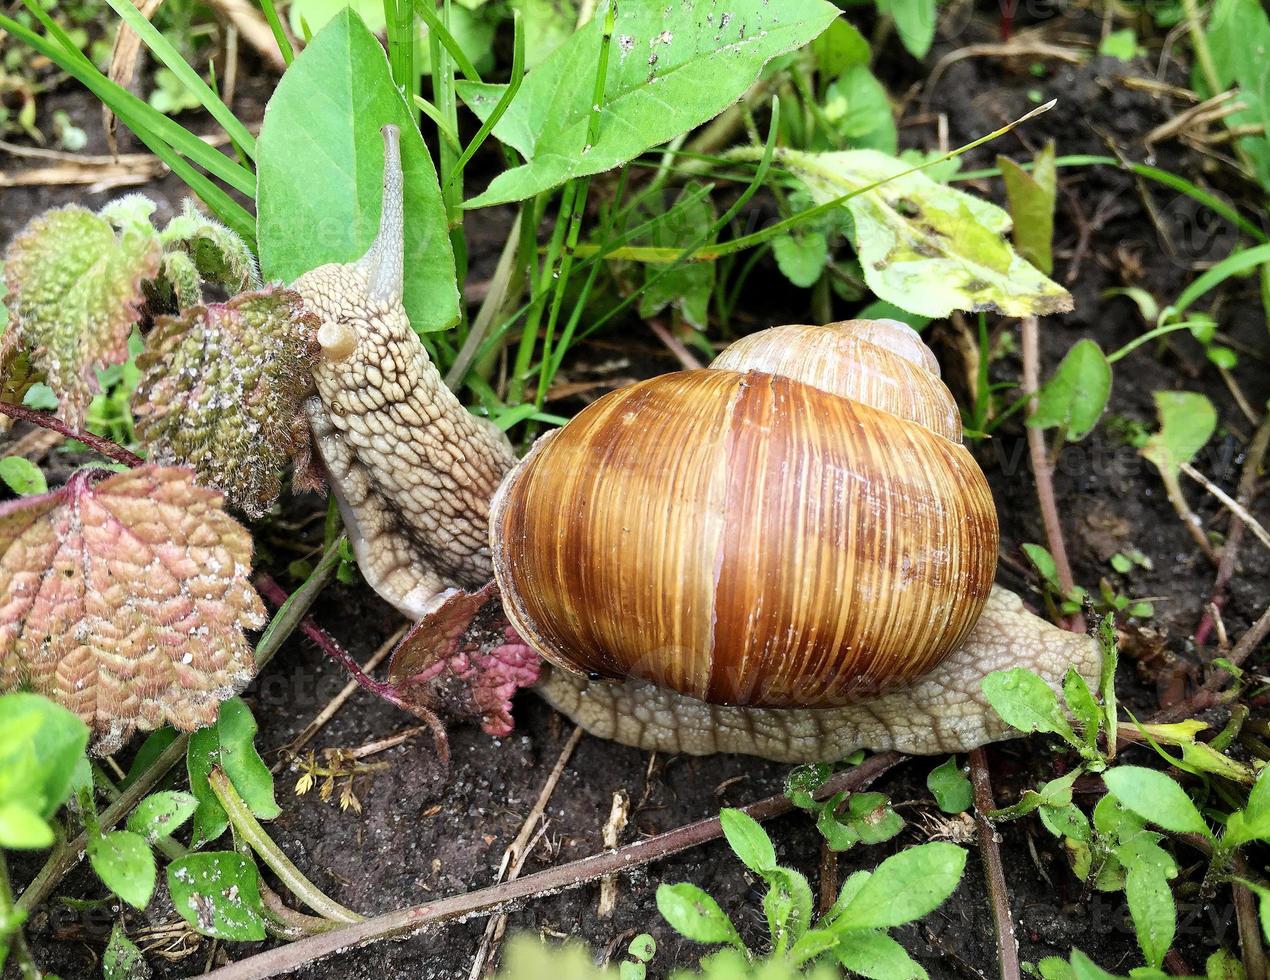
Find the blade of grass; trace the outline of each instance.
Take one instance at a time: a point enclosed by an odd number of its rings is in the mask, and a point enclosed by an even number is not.
[[[484,143],[495,126],[507,110],[519,90],[524,74],[524,43],[522,19],[520,9],[513,9],[514,40],[513,57],[509,81],[502,96],[476,134],[463,151],[456,162],[447,183],[460,179],[467,164]]]
[[[289,67],[294,59],[294,50],[280,20],[273,0],[260,0],[263,12],[277,43],[285,66]]]
[[[415,26],[412,0],[383,0],[387,34],[390,68],[394,82],[411,108],[414,121],[417,126],[419,108],[412,99],[419,91],[419,78],[414,66],[415,44]]]
[[[466,79],[477,82],[483,81],[470,60],[438,14],[431,0],[414,0],[415,10],[428,26],[430,38],[435,37],[450,55]],[[435,72],[437,62],[434,56],[432,63]]]
[[[1242,250],[1231,255],[1207,270],[1182,291],[1172,307],[1162,313],[1162,318],[1170,313],[1180,316],[1200,297],[1227,279],[1270,261],[1270,242]]]
[[[106,0],[112,8],[144,42],[151,51],[199,101],[231,138],[251,159],[255,159],[255,139],[243,124],[179,53],[130,0]]]
[[[442,139],[457,152],[461,152],[461,145],[457,135],[450,127],[441,114],[438,108],[420,95],[413,95],[413,104],[435,124]]]

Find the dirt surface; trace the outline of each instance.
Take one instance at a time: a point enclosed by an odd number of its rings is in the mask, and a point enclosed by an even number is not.
[[[570,725],[530,695],[520,696],[513,736],[494,740],[467,725],[451,731],[452,766],[443,773],[426,733],[373,759],[387,767],[356,780],[360,813],[293,791],[298,772],[283,767],[276,784],[284,812],[268,829],[284,851],[330,895],[367,915],[489,885],[570,733]],[[939,114],[946,114],[950,146],[965,142],[1026,112],[1038,97],[1060,99],[1057,109],[966,160],[967,169],[990,165],[997,151],[1022,159],[1052,137],[1060,154],[1121,152],[1131,160],[1152,159],[1141,137],[1180,107],[1123,79],[1156,77],[1157,64],[1096,58],[1080,67],[1038,58],[977,58],[952,61],[930,91],[912,88],[943,56],[967,43],[996,40],[996,17],[977,16],[954,23],[922,67],[888,42],[882,74],[892,93],[905,94],[901,133],[906,146],[935,146]],[[1149,635],[1135,629],[1118,678],[1123,698],[1138,713],[1182,692],[1198,659],[1190,641],[1214,577],[1171,509],[1155,472],[1103,425],[1060,459],[1055,488],[1077,580],[1095,588],[1112,553],[1136,547],[1152,560],[1119,587],[1156,601]],[[1047,374],[1076,339],[1092,335],[1109,351],[1145,330],[1132,302],[1099,298],[1105,289],[1133,285],[1166,299],[1235,243],[1231,231],[1180,195],[1106,167],[1062,170],[1054,277],[1073,289],[1076,311],[1043,323],[1043,361]],[[525,873],[597,852],[614,792],[624,791],[633,802],[624,844],[780,791],[787,767],[741,757],[666,758],[583,737],[549,803],[547,831],[525,865]],[[599,919],[595,885],[532,901],[509,916],[509,929],[581,938],[602,957],[646,930],[659,940],[653,975],[696,963],[704,949],[674,937],[655,911],[654,892],[659,882],[692,881],[718,898],[754,945],[765,936],[758,891],[724,846],[717,842],[624,876],[615,915]],[[1023,961],[1081,948],[1106,969],[1120,973],[1141,962],[1121,895],[1086,894],[1048,833],[1034,820],[1002,825],[1000,837]],[[1145,345],[1118,366],[1109,416],[1154,425],[1153,390],[1182,389],[1205,392],[1219,409],[1222,428],[1196,465],[1232,493],[1252,426],[1195,344],[1181,340],[1163,349]],[[994,977],[995,946],[981,866],[973,855],[958,892],[926,921],[895,932],[934,977]],[[258,745],[270,761],[347,680],[311,644],[293,638],[246,694],[262,727]],[[312,966],[298,975],[335,978],[466,978],[487,923],[478,917],[401,942],[383,943]],[[1002,553],[1018,558],[1020,543],[1044,541],[1021,425],[1016,420],[975,450],[992,483],[1002,518]],[[40,962],[68,979],[93,976],[114,916],[108,908],[69,908],[60,903],[33,916],[28,932]],[[938,814],[923,781],[938,759],[913,759],[880,781],[908,822],[901,836],[881,846],[855,848],[838,862],[843,876],[912,843],[965,832],[962,822]],[[362,661],[400,624],[397,615],[362,586],[336,585],[322,595],[313,616]],[[1254,408],[1266,403],[1265,330],[1253,280],[1233,282],[1219,295],[1221,329],[1247,352],[1233,375]],[[1177,947],[1188,972],[1199,972],[1216,943],[1236,943],[1233,913],[1224,891],[1214,898],[1183,892]],[[356,747],[410,727],[415,720],[359,691],[320,733],[311,747]],[[675,368],[645,329],[631,323],[580,349],[568,372],[623,355],[630,377]],[[1055,772],[1053,753],[1020,741],[989,750],[996,797],[1005,804]],[[287,520],[263,526],[258,535],[266,562],[276,570],[310,550],[323,504],[310,497],[287,504]],[[1226,629],[1236,638],[1265,603],[1270,563],[1249,537],[1224,610]],[[753,327],[808,318],[807,293],[786,288],[770,261],[757,266],[750,289]],[[0,239],[6,242],[33,213],[75,200],[96,208],[119,192],[85,194],[80,187],[4,190]],[[808,819],[794,814],[771,824],[779,858],[818,881],[819,839]],[[1171,142],[1157,147],[1154,161],[1238,199],[1251,193],[1224,169]],[[186,934],[183,943],[153,946],[151,962],[163,977],[197,974],[228,951]],[[497,210],[472,215],[473,282],[488,275],[510,217]],[[1044,24],[1048,37],[1096,43],[1101,18],[1077,9]],[[953,327],[928,334],[959,397],[965,394],[963,348]],[[97,141],[99,109],[88,97],[64,88],[46,107],[63,108]],[[126,913],[128,930],[146,947],[172,919],[160,894],[147,914]],[[179,204],[184,187],[171,177],[143,188],[170,214]],[[1223,529],[1226,520],[1199,487],[1185,488],[1204,522]],[[100,886],[81,868],[60,892],[78,898],[100,898]],[[1019,359],[1012,353],[993,364],[993,380],[1017,378]],[[1018,562],[1003,564],[999,580],[1019,590],[1028,588]],[[252,119],[253,91],[245,91],[237,108]],[[227,952],[238,959],[263,945],[244,943]],[[1162,80],[1181,83],[1185,72],[1170,64]],[[1000,182],[975,185],[1000,201]],[[29,861],[14,869],[20,879],[36,868]],[[9,157],[5,171],[30,165]]]

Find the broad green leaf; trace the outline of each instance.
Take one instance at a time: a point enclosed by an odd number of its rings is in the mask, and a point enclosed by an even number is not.
[[[1051,554],[1045,547],[1032,543],[1025,543],[1020,546],[1046,583],[1057,586],[1057,566]]]
[[[853,194],[844,204],[854,220],[856,243],[867,286],[880,298],[923,316],[942,317],[956,310],[973,311],[992,309],[1007,315],[1045,314],[1070,310],[1072,301],[1066,290],[1043,276],[1002,237],[1011,228],[1008,214],[996,206],[936,182],[920,172],[906,173],[910,168],[902,162],[872,149],[816,154],[784,149],[777,151],[777,161],[803,183],[818,205]]]
[[[898,145],[897,131],[888,94],[883,86],[864,63],[846,69],[840,77],[830,84],[825,97],[824,114],[851,148],[872,149],[892,155],[896,153]]]
[[[835,921],[835,928],[850,929],[888,928],[921,918],[937,907],[957,888],[968,855],[965,850],[950,843],[934,842],[907,848],[880,864]]]
[[[1208,957],[1205,964],[1205,974],[1206,980],[1247,980],[1241,960],[1225,949],[1219,949]]]
[[[196,932],[209,937],[234,941],[252,941],[265,939],[258,874],[254,864],[235,852],[191,853],[172,862],[167,868],[167,881],[175,909]]]
[[[68,797],[79,764],[83,759],[89,733],[85,724],[70,711],[39,695],[25,692],[16,692],[0,696],[0,803],[17,803],[44,818],[50,817]]]
[[[51,846],[55,840],[54,831],[46,819],[23,802],[7,801],[0,804],[0,848],[11,849],[43,849]]]
[[[1037,812],[1043,824],[1052,834],[1061,839],[1065,838],[1086,843],[1090,842],[1092,837],[1088,820],[1080,809],[1072,803],[1064,805],[1041,805]]]
[[[15,493],[21,496],[46,493],[48,489],[46,479],[38,467],[25,457],[17,456],[6,456],[0,460],[0,479]]]
[[[1198,393],[1179,391],[1156,391],[1154,397],[1160,421],[1160,430],[1149,438],[1140,451],[1142,455],[1156,466],[1166,476],[1176,478],[1182,464],[1190,461],[1213,435],[1217,421],[1216,411],[1207,397]]]
[[[870,48],[867,41],[857,28],[844,18],[837,18],[810,45],[819,70],[823,76],[832,77],[840,75],[855,66],[866,65],[870,62]]]
[[[792,284],[801,288],[809,288],[818,280],[828,260],[828,245],[824,233],[818,230],[796,230],[792,233],[779,236],[772,241],[773,252],[779,269]]]
[[[1176,910],[1172,893],[1167,880],[1156,868],[1145,864],[1136,864],[1128,868],[1125,890],[1138,941],[1148,966],[1160,969],[1164,957],[1172,944],[1176,928]]]
[[[687,938],[697,942],[712,943],[740,943],[740,938],[730,919],[713,898],[701,889],[689,883],[671,885],[663,884],[658,887],[656,894],[656,903],[659,911],[672,928]]]
[[[148,904],[154,889],[156,874],[155,859],[146,840],[138,834],[130,831],[114,831],[89,840],[86,850],[94,871],[113,893],[132,906],[142,909]]]
[[[837,918],[854,900],[856,896],[872,876],[870,871],[859,870],[854,872],[843,882],[833,906],[821,917],[821,924],[825,925],[835,923]]]
[[[1036,157],[1030,173],[1008,158],[999,155],[997,161],[1003,175],[1013,227],[1012,234],[1016,250],[1045,275],[1052,273],[1052,246],[1054,213],[1057,189],[1054,142],[1050,141]]]
[[[1037,964],[1042,980],[1075,980],[1076,975],[1069,962],[1058,957],[1053,956],[1044,958]]]
[[[1211,832],[1197,809],[1180,785],[1163,772],[1134,766],[1119,766],[1102,774],[1109,791],[1126,807],[1144,819],[1169,831],[1198,833],[1211,838]]]
[[[492,132],[526,159],[526,164],[499,175],[468,207],[480,207],[524,199],[574,178],[610,170],[716,116],[746,92],[768,60],[813,40],[839,13],[825,0],[787,0],[775,6],[761,0],[738,0],[724,8],[694,4],[618,4],[599,117],[598,137],[588,139],[604,16],[597,14],[527,75],[507,110]],[[464,101],[483,122],[502,96],[505,86],[461,81],[455,86]]]
[[[839,942],[838,937],[830,930],[822,928],[816,928],[805,932],[790,948],[788,956],[793,963],[800,965],[819,956],[825,952],[834,948]]]
[[[953,814],[964,812],[970,807],[973,797],[972,787],[968,778],[957,764],[955,755],[950,757],[930,772],[927,778],[927,787],[931,792],[941,810],[946,813]]]
[[[1073,949],[1071,957],[1072,976],[1077,980],[1119,980],[1114,975],[1109,973],[1098,966],[1085,954],[1078,949]]]
[[[982,680],[982,689],[990,704],[1006,723],[1022,732],[1045,732],[1058,734],[1073,744],[1079,744],[1059,705],[1057,696],[1043,679],[1025,668],[1013,668],[1008,670],[991,672]]]
[[[936,0],[877,0],[878,10],[893,17],[901,41],[908,52],[918,59],[924,59],[933,42],[937,19]]]
[[[274,798],[274,778],[253,744],[258,727],[246,703],[239,697],[222,703],[217,726],[220,749],[219,764],[239,794],[258,819],[267,820],[278,816],[281,811]]]
[[[102,962],[103,980],[150,980],[152,972],[141,951],[128,937],[121,923],[116,922],[112,930],[109,942],[103,954]]]
[[[220,837],[228,827],[228,818],[211,788],[208,779],[212,770],[218,763],[220,752],[216,729],[214,725],[197,730],[190,735],[187,751],[187,770],[191,792],[199,802],[194,815],[191,848],[197,848]]]
[[[1255,839],[1270,840],[1270,766],[1263,768],[1252,788],[1246,806],[1230,816],[1222,839],[1224,844],[1234,847]]]
[[[187,821],[194,813],[198,805],[198,800],[190,794],[177,791],[160,791],[143,799],[129,816],[126,824],[127,829],[141,836],[151,843],[161,837],[169,835]]]
[[[1097,343],[1087,338],[1076,342],[1066,354],[1055,373],[1042,387],[1038,395],[1035,411],[1026,422],[1031,427],[1047,428],[1064,427],[1069,441],[1080,441],[1094,428],[1106,407],[1112,384],[1112,368]]]
[[[764,874],[776,868],[776,855],[769,836],[759,823],[743,811],[724,807],[719,814],[724,834],[735,855],[745,866],[759,874]]]
[[[436,172],[418,129],[391,78],[383,48],[353,11],[346,9],[335,15],[290,66],[270,99],[257,144],[257,234],[263,278],[288,282],[321,264],[353,261],[366,253],[378,230],[382,195],[383,145],[379,129],[390,122],[399,126],[405,202],[404,305],[416,332],[443,330],[458,320],[459,311],[454,262]]]
[[[98,387],[95,368],[122,362],[128,357],[127,342],[144,301],[142,283],[158,274],[160,258],[160,244],[148,222],[134,221],[117,226],[107,217],[74,205],[37,215],[13,240],[4,256],[11,323],[3,338],[3,351],[30,349],[33,364],[46,373],[48,386],[60,397],[60,415],[71,427],[81,427],[86,408]]]
[[[928,975],[922,966],[912,959],[904,948],[899,943],[884,932],[852,931],[839,934],[834,953],[840,963],[849,970],[872,980],[926,980]]]

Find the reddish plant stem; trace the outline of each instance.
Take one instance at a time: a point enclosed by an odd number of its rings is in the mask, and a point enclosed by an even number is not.
[[[1010,896],[994,826],[985,814],[996,809],[985,750],[981,747],[971,750],[969,754],[970,773],[975,807],[975,818],[980,855],[983,862],[997,942],[1000,980],[1021,980],[1021,970],[1010,905]]]
[[[444,768],[448,770],[450,759],[448,739],[444,726],[436,714],[424,706],[403,698],[394,685],[379,681],[367,674],[338,641],[307,616],[300,624],[301,631],[325,654],[344,668],[360,686],[398,708],[418,717],[427,724],[433,736],[439,758]],[[256,587],[263,596],[276,606],[280,606],[288,600],[288,593],[267,573],[262,573],[256,577]]]
[[[125,466],[132,467],[142,465],[145,461],[139,456],[110,440],[90,433],[77,430],[71,427],[51,413],[36,411],[25,407],[0,401],[0,413],[15,419],[29,422],[40,427],[54,431],[68,438],[78,440],[100,454]]]
[[[1270,413],[1266,413],[1251,442],[1236,492],[1236,501],[1246,509],[1250,508],[1255,494],[1257,481],[1270,444]],[[1246,525],[1239,515],[1232,511],[1226,540],[1220,552],[1218,568],[1209,602],[1221,608],[1225,601],[1225,589],[1233,577],[1239,550]],[[1195,642],[1197,646],[1205,646],[1215,622],[1206,603],[1205,612],[1195,632]]]
[[[1059,584],[1065,595],[1070,593],[1074,587],[1074,581],[1064,542],[1053,483],[1053,469],[1045,446],[1044,429],[1028,426],[1026,431],[1029,450],[1048,547],[1055,564]],[[1021,322],[1022,382],[1024,393],[1031,398],[1027,411],[1029,417],[1035,413],[1039,388],[1039,326],[1036,316],[1025,316]],[[1083,633],[1087,630],[1083,614],[1078,613],[1068,618],[1064,624],[1070,631]]]
[[[1251,890],[1241,882],[1235,880],[1231,884],[1240,941],[1241,956],[1248,980],[1267,980],[1267,967],[1256,901]],[[1243,877],[1249,877],[1247,863],[1241,855],[1235,855],[1233,867],[1236,873]]]
[[[533,898],[577,887],[608,875],[620,873],[719,838],[723,832],[716,816],[616,849],[486,888],[385,914],[255,955],[207,974],[216,980],[262,980],[297,970],[328,956],[386,939],[410,937],[433,925],[509,909]],[[868,759],[859,766],[825,781],[817,795],[820,799],[839,791],[859,791],[906,757],[896,752],[883,752]],[[782,793],[741,808],[750,816],[763,822],[792,810],[792,802]]]

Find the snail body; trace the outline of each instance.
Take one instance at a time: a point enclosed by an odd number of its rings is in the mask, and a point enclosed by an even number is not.
[[[550,663],[539,692],[590,732],[642,747],[696,753],[735,751],[792,761],[834,759],[860,747],[921,752],[961,751],[1004,736],[1007,728],[983,700],[979,682],[991,670],[1027,666],[1057,688],[1070,666],[1093,679],[1101,657],[1093,639],[1066,633],[1026,611],[1019,597],[993,586],[999,531],[987,480],[961,442],[959,415],[932,353],[909,327],[891,320],[774,327],[737,342],[705,369],[662,376],[609,394],[539,441],[519,464],[501,432],[467,412],[439,378],[401,308],[400,174],[395,141],[386,129],[385,197],[380,237],[360,263],[320,267],[295,285],[324,323],[317,336],[325,354],[308,411],[316,442],[369,584],[412,619],[426,615],[452,593],[496,577],[510,624]]]

